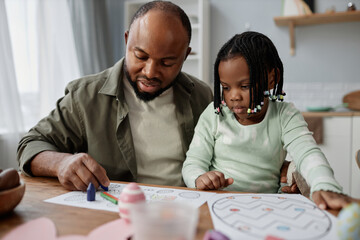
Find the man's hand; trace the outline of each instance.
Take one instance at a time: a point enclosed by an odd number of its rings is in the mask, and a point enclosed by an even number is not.
[[[225,177],[223,173],[218,171],[211,171],[206,173],[205,173],[197,178],[196,181],[196,188],[200,190],[217,190],[221,188],[224,188],[230,185],[234,182],[233,178],[229,178],[225,179]]]
[[[319,208],[324,210],[326,209],[339,210],[355,200],[349,196],[337,193],[328,191],[317,191],[312,194],[312,198],[314,202]]]
[[[101,166],[89,155],[85,153],[79,153],[74,155],[70,155],[65,158],[58,164],[57,175],[60,182],[64,187],[70,190],[79,190],[86,191],[88,185],[91,181],[93,183],[96,189],[99,187],[99,183],[105,186],[109,186],[110,182],[106,174],[105,169]]]
[[[98,164],[90,155],[83,153],[73,154],[49,151],[45,151],[38,154],[31,162],[31,171],[34,176],[45,176],[58,177],[59,181],[66,189],[73,190],[79,190],[86,191],[88,185],[91,181],[97,189],[100,183],[104,186],[109,186],[110,182],[103,167]]]

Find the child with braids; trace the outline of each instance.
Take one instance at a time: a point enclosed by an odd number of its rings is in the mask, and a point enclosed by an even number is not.
[[[320,208],[328,208],[339,209],[352,200],[342,193],[342,188],[334,178],[333,172],[324,155],[316,144],[301,114],[291,103],[282,102],[285,95],[283,91],[283,65],[271,40],[263,34],[255,32],[245,32],[232,38],[219,50],[215,64],[214,77],[214,102],[208,106],[199,119],[182,171],[184,181],[188,187],[204,190],[212,190],[221,189],[246,192],[277,193],[279,188],[280,170],[288,151],[295,162],[297,169],[306,180],[311,189],[311,197]]]

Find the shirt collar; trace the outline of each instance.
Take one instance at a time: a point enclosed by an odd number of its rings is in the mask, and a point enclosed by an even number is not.
[[[122,80],[121,82],[123,70],[124,58],[121,58],[115,65],[109,69],[109,73],[105,82],[99,92],[101,94],[109,95],[110,96],[119,97],[119,89],[121,86]]]

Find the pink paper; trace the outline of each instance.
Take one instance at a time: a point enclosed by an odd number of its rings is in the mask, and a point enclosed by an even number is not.
[[[14,229],[3,238],[3,240],[13,240],[26,239],[47,240],[55,240],[56,238],[56,229],[54,224],[50,219],[46,218],[42,217],[44,218],[39,218],[23,224]]]
[[[46,218],[39,218],[26,223],[14,229],[3,238],[3,240],[33,239],[40,240],[90,240],[107,239],[111,239],[115,238],[121,240],[125,240],[134,234],[131,225],[127,223],[124,219],[118,219],[107,223],[102,225],[90,232],[88,236],[76,235],[70,235],[58,237],[56,235],[56,229],[54,223],[50,219]]]

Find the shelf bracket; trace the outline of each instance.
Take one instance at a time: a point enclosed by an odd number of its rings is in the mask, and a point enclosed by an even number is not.
[[[289,30],[290,46],[290,55],[293,56],[295,55],[295,25],[293,21],[290,21],[288,25]]]
[[[293,56],[295,55],[295,27],[298,26],[335,23],[351,22],[360,21],[360,10],[356,11],[348,11],[328,13],[317,13],[301,15],[288,16],[284,16],[274,17],[274,20],[277,26],[287,26],[289,30],[290,44],[290,55]]]

